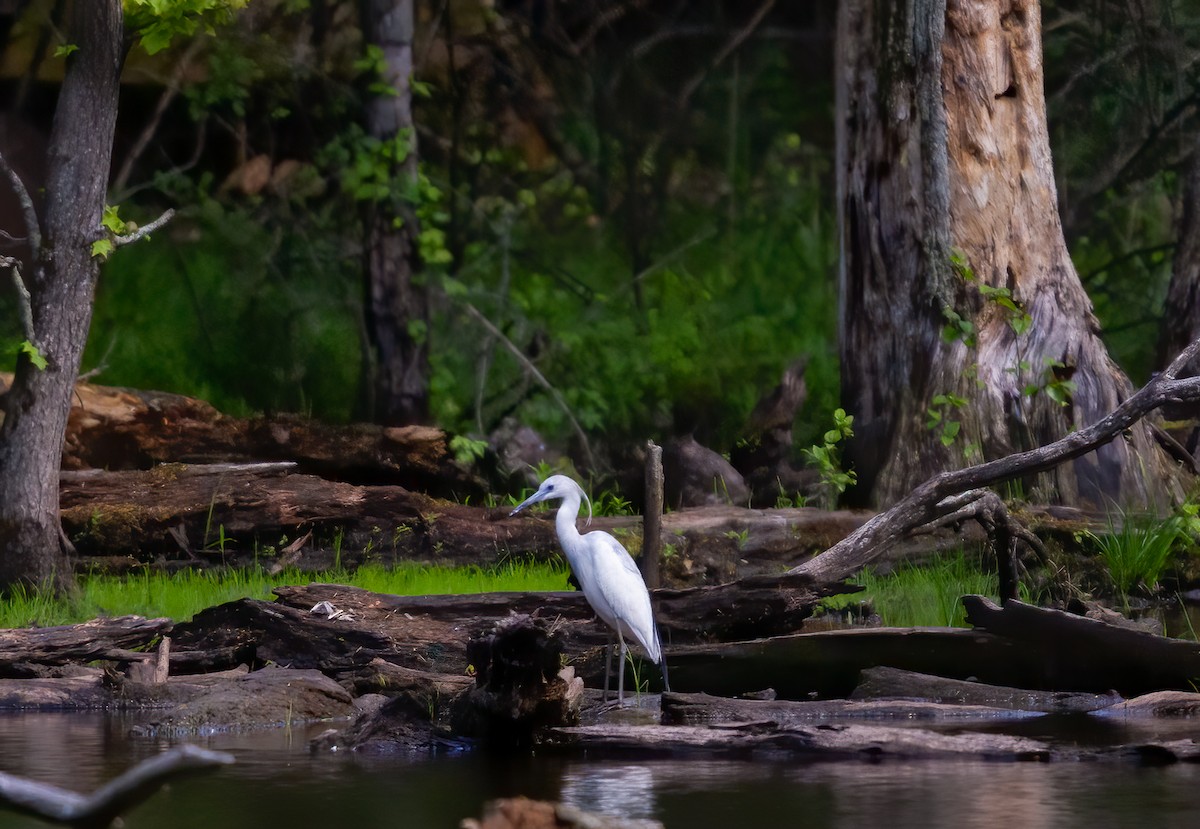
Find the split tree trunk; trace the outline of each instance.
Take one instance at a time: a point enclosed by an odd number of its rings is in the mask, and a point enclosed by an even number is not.
[[[370,413],[376,422],[386,425],[405,425],[426,421],[428,413],[428,296],[419,280],[418,222],[415,206],[418,172],[417,137],[411,109],[411,77],[413,70],[413,0],[364,0],[362,20],[366,41],[382,49],[385,67],[383,81],[395,92],[373,97],[367,105],[367,129],[371,136],[384,142],[399,141],[407,145],[407,155],[394,161],[392,198],[370,202],[365,211],[365,312],[371,351],[369,358]]]
[[[1126,377],[1107,355],[1092,308],[1069,258],[1059,220],[1046,125],[1038,2],[1034,0],[847,0],[839,6],[837,103],[841,318],[840,346],[844,406],[855,418],[857,436],[845,455],[860,477],[855,499],[874,504],[890,504],[937,472],[1043,445],[1103,417],[1133,391]],[[1171,462],[1156,446],[1149,427],[1140,423],[1123,439],[1023,482],[1026,494],[1048,502],[1108,507],[1115,503],[1165,507],[1177,489]],[[1020,307],[1005,308],[1003,289]],[[930,409],[941,418],[931,426]],[[957,316],[967,324],[948,326]]]
[[[4,421],[0,429],[0,589],[16,584],[68,586],[72,577],[60,538],[58,470],[71,398],[89,328],[99,264],[90,249],[100,232],[118,103],[119,80],[123,58],[123,14],[121,0],[94,0],[72,5],[67,41],[80,47],[69,58],[50,137],[44,208],[41,220],[44,241],[34,255],[29,282],[36,346],[48,364],[40,371],[24,353],[18,360],[14,381],[5,401]]]

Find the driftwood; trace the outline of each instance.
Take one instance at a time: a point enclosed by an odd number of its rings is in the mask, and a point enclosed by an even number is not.
[[[769,722],[734,723],[724,727],[599,725],[551,730],[543,752],[556,746],[576,752],[632,754],[640,758],[681,754],[745,758],[764,752],[801,759],[860,759],[864,760],[962,758],[1044,761],[1055,756],[1050,743],[1027,738],[989,733],[945,734],[918,728],[856,724],[779,726]]]
[[[887,699],[908,699],[956,705],[976,706],[1033,712],[1058,713],[1077,713],[1095,711],[1123,703],[1124,699],[1116,693],[1094,694],[1060,691],[1037,691],[948,678],[880,666],[862,670],[861,681],[850,696],[854,700]]]
[[[981,705],[942,703],[924,700],[832,700],[804,701],[737,699],[700,694],[664,693],[662,697],[662,723],[666,725],[696,725],[713,726],[735,723],[770,723],[782,727],[833,721],[953,722],[957,723],[1023,719],[1040,716],[1045,713]]]
[[[0,630],[0,676],[19,677],[37,673],[29,666],[50,665],[106,659],[125,659],[132,648],[144,647],[170,630],[174,622],[167,618],[147,619],[135,615],[111,618],[99,618],[82,624],[41,628]]]
[[[480,497],[487,489],[481,479],[455,461],[446,432],[428,427],[383,427],[365,424],[337,427],[286,414],[245,420],[223,415],[206,402],[181,395],[77,383],[63,450],[63,469],[74,470],[93,468],[113,470],[147,469],[162,463],[294,461],[300,471],[339,480],[394,484],[450,497]],[[7,391],[12,381],[12,373],[0,373],[0,395]]]
[[[1084,455],[1122,435],[1129,427],[1166,403],[1195,403],[1200,401],[1200,377],[1177,379],[1178,375],[1200,352],[1200,339],[1197,339],[1166,368],[1112,412],[1097,422],[1042,447],[962,469],[941,473],[923,483],[885,512],[878,514],[849,536],[814,558],[793,568],[790,572],[809,576],[818,582],[834,581],[849,577],[919,528],[954,515],[969,516],[971,503],[989,497],[987,487],[1046,470],[1066,461]]]
[[[171,780],[234,763],[234,757],[230,754],[212,751],[193,745],[181,745],[145,760],[90,795],[82,795],[68,790],[0,772],[0,806],[53,822],[83,829],[103,829],[118,821],[120,815],[148,798]]]
[[[963,599],[968,621],[977,627],[1010,640],[1023,650],[1041,654],[1044,661],[1044,687],[1099,691],[1114,689],[1128,696],[1159,690],[1191,690],[1200,673],[1200,644],[1163,637],[1056,610],[1033,607],[1017,601],[1008,601],[1002,609],[984,597],[966,595]]]

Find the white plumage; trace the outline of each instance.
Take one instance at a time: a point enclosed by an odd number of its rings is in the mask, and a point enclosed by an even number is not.
[[[562,499],[556,517],[557,535],[570,566],[588,602],[597,614],[619,636],[621,657],[618,685],[618,699],[623,703],[623,679],[626,634],[640,645],[654,663],[662,665],[666,685],[666,667],[663,661],[660,641],[653,617],[649,594],[635,562],[618,540],[607,532],[597,531],[581,534],[575,525],[581,503],[587,496],[575,481],[565,475],[553,475],[545,480],[537,491],[512,511],[514,515],[532,504],[547,500]],[[611,663],[611,646],[605,684],[606,694]],[[590,522],[591,506],[588,500]]]

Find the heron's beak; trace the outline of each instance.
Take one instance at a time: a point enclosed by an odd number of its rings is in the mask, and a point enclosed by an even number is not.
[[[527,507],[541,500],[541,491],[536,492],[516,507],[510,512],[510,517],[515,515],[523,510]]]

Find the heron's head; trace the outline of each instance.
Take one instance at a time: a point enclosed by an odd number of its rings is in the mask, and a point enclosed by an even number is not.
[[[533,504],[544,501],[574,497],[578,500],[582,499],[588,501],[589,520],[590,524],[591,510],[590,500],[579,485],[572,479],[564,475],[557,474],[549,477],[543,481],[538,490],[523,502],[513,509],[510,515],[514,515]]]

